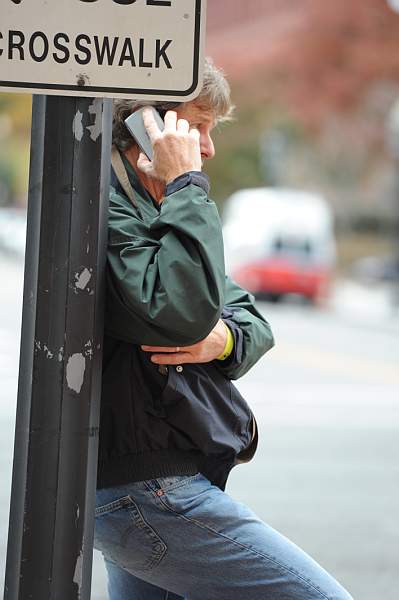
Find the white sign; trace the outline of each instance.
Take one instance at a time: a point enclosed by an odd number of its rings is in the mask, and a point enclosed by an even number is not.
[[[206,0],[1,0],[0,13],[0,90],[49,94],[106,97],[129,97],[177,101],[186,101],[195,97],[200,91],[206,11]]]

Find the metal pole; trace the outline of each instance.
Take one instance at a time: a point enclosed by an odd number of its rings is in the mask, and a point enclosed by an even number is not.
[[[28,220],[19,383],[5,588],[4,600],[86,600],[90,599],[95,486],[98,437],[103,319],[103,297],[111,134],[111,100],[48,96],[36,96],[33,103]]]

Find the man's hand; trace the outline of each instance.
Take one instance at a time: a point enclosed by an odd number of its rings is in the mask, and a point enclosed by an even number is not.
[[[156,364],[169,365],[178,365],[186,363],[205,363],[210,362],[218,357],[223,351],[225,347],[227,339],[227,332],[226,327],[223,321],[219,320],[215,327],[205,339],[193,345],[184,347],[167,347],[149,346],[145,345],[141,346],[143,351],[153,353],[150,360]]]
[[[143,121],[154,149],[153,161],[150,160],[141,152],[137,164],[138,168],[146,175],[167,185],[177,177],[189,171],[202,171],[202,161],[200,147],[200,133],[196,128],[191,129],[187,119],[177,119],[176,111],[168,111],[165,116],[165,130],[161,132],[154,118],[152,109],[148,108],[143,113]]]

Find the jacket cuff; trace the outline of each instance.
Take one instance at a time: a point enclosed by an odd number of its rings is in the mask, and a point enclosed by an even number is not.
[[[210,185],[208,177],[200,171],[190,171],[181,175],[168,184],[165,191],[165,197],[170,195],[178,191],[191,184],[197,185],[199,187],[207,194],[209,193]]]
[[[221,315],[221,318],[230,330],[234,340],[234,346],[230,355],[224,361],[217,361],[218,366],[223,370],[226,367],[233,367],[241,365],[243,358],[243,343],[244,345],[243,333],[240,327],[232,320],[234,312],[227,308],[224,308]]]
[[[234,348],[234,338],[230,328],[227,325],[225,321],[223,321],[226,331],[227,335],[226,339],[226,343],[223,351],[220,355],[216,357],[216,360],[224,361],[225,360],[230,356]]]

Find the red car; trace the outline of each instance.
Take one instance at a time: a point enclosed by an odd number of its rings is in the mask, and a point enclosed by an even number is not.
[[[325,201],[317,195],[294,190],[267,188],[240,191],[233,195],[226,203],[224,233],[227,270],[238,283],[256,295],[276,300],[287,294],[298,294],[315,303],[327,296],[332,278],[335,259],[335,246],[331,211]]]

